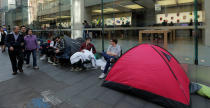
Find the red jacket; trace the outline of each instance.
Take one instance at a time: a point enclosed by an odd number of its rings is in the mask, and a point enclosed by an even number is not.
[[[91,47],[94,55],[96,52],[96,50],[93,44],[89,43],[87,46],[86,43],[83,43],[80,48],[80,52],[81,51],[84,49],[91,51]]]

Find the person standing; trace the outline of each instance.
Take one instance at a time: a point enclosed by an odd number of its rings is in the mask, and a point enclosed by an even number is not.
[[[5,25],[3,25],[2,28],[3,30],[6,34],[7,36],[8,32],[7,29]]]
[[[83,33],[83,39],[86,39],[89,35],[88,30],[84,30]],[[85,19],[83,24],[84,28],[85,29],[90,27],[87,21]]]
[[[20,35],[23,35],[24,38],[27,34],[26,31],[26,27],[24,25],[22,26],[21,27]],[[26,56],[26,52],[24,50],[23,56],[24,54],[24,60],[26,63],[27,57]]]
[[[21,26],[21,30],[20,35],[23,35],[24,38],[27,34],[26,30],[27,30],[25,26]]]
[[[162,23],[162,26],[167,26],[168,24],[166,20],[165,19]]]
[[[0,46],[3,54],[4,51],[5,53],[5,43],[6,33],[4,31],[2,27],[0,27]]]
[[[190,35],[191,38],[193,35],[193,29],[189,29]],[[189,25],[189,26],[193,26],[193,19],[191,19]]]
[[[38,69],[39,67],[37,65],[37,60],[36,53],[39,49],[38,48],[37,38],[34,34],[33,36],[32,29],[29,29],[27,32],[28,36],[27,34],[24,38],[25,44],[26,60],[26,65],[29,65],[30,61],[30,56],[32,52],[33,58],[33,67],[34,69]]]
[[[24,45],[25,47],[24,43],[24,39],[23,35],[20,35],[19,32],[20,29],[19,26],[14,26],[13,31],[14,32],[12,32],[6,36],[6,45],[8,48],[9,56],[11,61],[13,72],[13,73],[11,74],[16,75],[18,70],[22,73],[23,71],[22,66],[23,68],[23,59]]]

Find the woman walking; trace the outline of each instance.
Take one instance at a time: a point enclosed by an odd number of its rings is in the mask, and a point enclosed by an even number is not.
[[[6,34],[2,27],[0,27],[0,46],[3,54],[4,51],[5,53],[5,42]]]
[[[38,69],[39,67],[37,65],[37,60],[36,53],[38,50],[38,46],[37,39],[36,35],[33,35],[32,30],[33,29],[28,29],[27,34],[29,34],[24,37],[25,45],[26,57],[27,55],[26,65],[29,65],[30,61],[30,56],[32,52],[33,58],[33,67],[34,69]]]

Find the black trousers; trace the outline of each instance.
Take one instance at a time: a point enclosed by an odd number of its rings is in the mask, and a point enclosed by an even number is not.
[[[55,56],[55,49],[51,47],[50,46],[47,50],[47,57],[50,57]]]
[[[81,60],[78,62],[73,64],[72,67],[75,68],[84,68]]]
[[[13,72],[17,72],[18,68],[19,70],[22,69],[23,65],[24,55],[22,51],[22,49],[18,49],[17,51],[17,49],[13,51],[7,51],[9,52],[9,56],[11,61]]]

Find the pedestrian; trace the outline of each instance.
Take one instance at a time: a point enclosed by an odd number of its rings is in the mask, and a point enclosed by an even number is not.
[[[89,37],[89,35],[88,30],[83,30],[83,39],[87,39],[85,38]],[[90,27],[87,21],[85,20],[84,19],[83,25],[84,29],[89,28]]]
[[[23,35],[24,38],[27,34],[26,31],[27,30],[25,26],[23,24],[21,27],[20,35]],[[24,60],[26,63],[27,59],[26,52],[22,53],[24,54]]]
[[[7,36],[8,32],[7,29],[5,25],[2,26],[3,30],[6,34]]]
[[[33,67],[34,69],[38,69],[39,67],[37,65],[37,60],[36,53],[39,49],[38,46],[37,39],[36,35],[33,35],[32,29],[28,29],[26,33],[29,34],[24,37],[25,45],[26,59],[26,64],[28,68],[30,61],[30,56],[32,52],[33,60]]]
[[[26,33],[27,29],[24,25],[20,27],[22,28],[21,29],[20,34],[24,36],[24,38],[27,34],[27,31]]]
[[[23,71],[22,67],[23,65],[23,59],[24,45],[25,47],[24,43],[24,39],[23,35],[20,35],[19,32],[20,29],[19,26],[14,26],[13,29],[13,31],[9,34],[6,36],[6,46],[8,47],[8,51],[12,66],[13,72],[13,73],[11,74],[16,75],[18,70],[22,73]]]
[[[3,54],[4,51],[5,53],[5,42],[6,34],[3,29],[3,27],[0,27],[0,46]]]
[[[107,52],[103,52],[102,55],[104,57],[107,62],[105,68],[103,72],[99,77],[99,79],[103,79],[106,75],[110,66],[112,65],[110,64],[117,61],[117,60],[121,55],[121,48],[118,44],[117,45],[118,41],[117,39],[114,39],[110,40],[110,46],[108,48]]]

